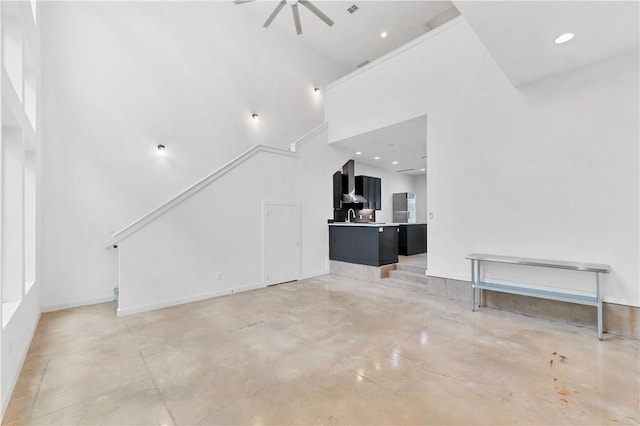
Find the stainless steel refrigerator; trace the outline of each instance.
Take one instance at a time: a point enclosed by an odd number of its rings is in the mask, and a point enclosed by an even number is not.
[[[415,193],[404,192],[406,193],[393,193],[393,223],[416,223]]]

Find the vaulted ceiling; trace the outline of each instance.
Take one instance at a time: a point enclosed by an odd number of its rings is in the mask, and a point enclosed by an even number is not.
[[[343,67],[345,73],[354,70],[365,61],[371,61],[423,34],[439,24],[458,14],[451,1],[376,1],[364,0],[334,1],[312,0],[312,3],[333,21],[334,25],[330,27],[305,7],[298,6],[302,28],[302,35],[296,35],[293,15],[290,5],[297,2],[287,0],[287,4],[277,15],[265,31],[277,31]],[[261,27],[280,2],[274,1],[253,1],[236,5],[257,27]],[[384,38],[380,36],[384,32],[388,35]]]
[[[640,2],[634,1],[472,1],[436,2],[367,1],[331,2],[317,1],[318,6],[337,22],[332,29],[310,13],[303,17],[303,26],[308,25],[310,31],[296,37],[290,12],[280,18],[280,30],[288,32],[310,48],[318,51],[350,70],[364,60],[373,60],[430,30],[434,23],[442,23],[441,16],[453,17],[447,10],[457,10],[468,23],[510,81],[517,87],[575,69],[597,63],[630,51],[639,51]],[[361,157],[360,161],[369,162],[391,170],[414,169],[411,173],[418,173],[425,163],[421,157],[426,149],[426,137],[421,126],[409,123],[401,123],[361,136],[335,143],[354,152],[360,151],[371,156],[382,154],[390,161],[382,161]],[[576,37],[564,44],[555,44],[555,38],[566,33],[573,33]],[[361,8],[351,16],[344,10],[354,4]],[[262,14],[268,16],[270,3],[261,2]],[[399,135],[392,146],[389,133]],[[382,31],[387,31],[389,35],[384,39],[379,38]],[[394,165],[388,157],[392,157],[400,164]]]
[[[639,31],[639,2],[635,1],[455,1],[456,6],[497,63],[515,86],[519,86],[566,71],[602,61],[634,49],[638,50],[640,36]],[[564,44],[557,44],[553,41],[564,33],[572,33],[576,37]]]

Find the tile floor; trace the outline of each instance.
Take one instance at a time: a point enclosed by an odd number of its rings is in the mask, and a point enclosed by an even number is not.
[[[495,424],[639,424],[639,342],[608,334],[601,343],[591,330],[490,309],[472,313],[466,304],[428,296],[421,286],[363,282],[334,276],[326,276],[117,319],[110,303],[44,314],[4,419],[7,424]]]

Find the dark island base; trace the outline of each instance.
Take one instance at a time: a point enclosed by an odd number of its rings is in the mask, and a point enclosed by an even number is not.
[[[398,253],[401,255],[408,256],[421,253],[427,253],[427,224],[399,224],[399,234]]]
[[[398,263],[398,226],[329,226],[329,259],[333,260],[358,264],[373,266],[379,266]]]

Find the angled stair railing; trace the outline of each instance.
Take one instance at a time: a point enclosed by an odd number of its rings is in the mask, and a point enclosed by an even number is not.
[[[276,155],[297,156],[297,148],[314,135],[326,127],[328,123],[324,122],[291,144],[289,150],[280,149],[262,145],[256,145],[236,157],[216,170],[196,182],[167,201],[147,213],[128,225],[115,232],[111,236],[111,241],[106,248],[117,247],[118,242],[126,238],[134,233],[173,208],[199,191],[260,152],[272,153]]]

